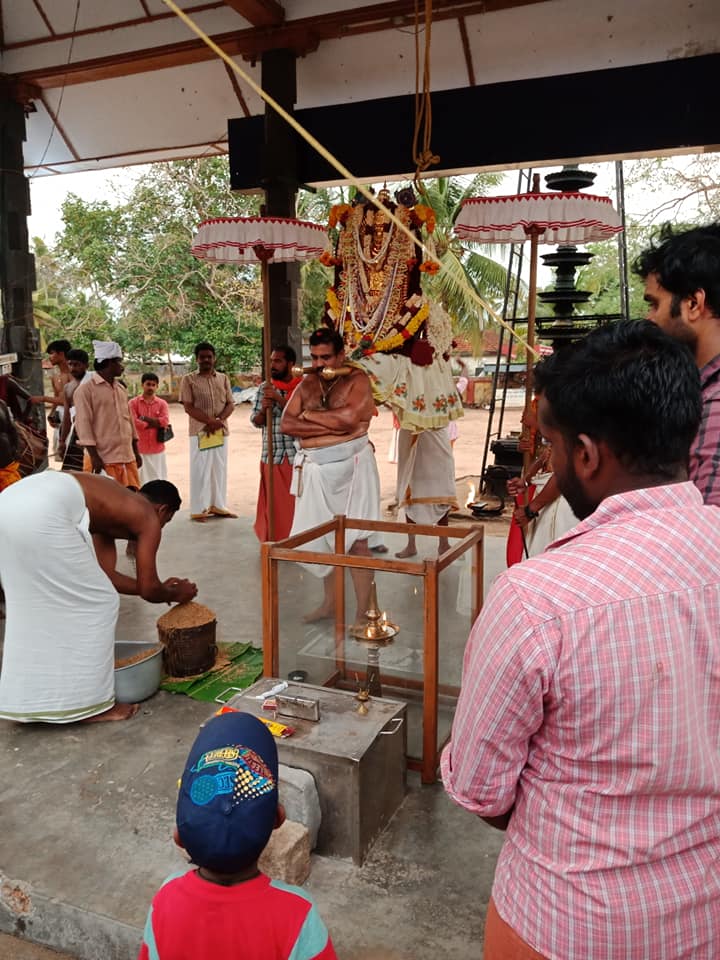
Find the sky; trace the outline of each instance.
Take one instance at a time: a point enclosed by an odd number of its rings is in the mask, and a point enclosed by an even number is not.
[[[38,236],[52,246],[56,234],[62,229],[61,205],[68,194],[74,193],[85,201],[107,200],[112,203],[122,201],[131,190],[134,182],[148,167],[134,166],[126,168],[31,178],[30,185],[32,214],[28,224],[30,237]],[[626,210],[629,217],[637,218],[667,199],[663,194],[641,188],[626,190]],[[581,163],[582,168],[597,172],[596,182],[585,192],[602,196],[610,196],[615,204],[615,163]],[[509,171],[500,186],[493,190],[494,194],[513,194],[517,187],[517,171]],[[553,272],[540,262],[538,280],[540,287],[547,286],[552,282]],[[540,169],[541,178],[547,172],[558,170],[559,166]],[[676,166],[692,159],[675,158]],[[525,271],[528,266],[526,257]]]
[[[124,193],[132,189],[132,184],[146,168],[138,166],[106,170],[37,177],[30,178],[30,193],[32,214],[28,219],[29,237],[39,237],[52,246],[56,234],[62,230],[61,206],[68,194],[75,194],[85,201],[99,201],[120,202]]]
[[[56,233],[62,229],[61,207],[66,195],[73,193],[87,201],[107,200],[118,202],[131,190],[134,182],[148,168],[142,165],[125,168],[30,178],[32,215],[29,219],[30,236],[39,236],[47,243],[52,243]],[[582,168],[596,171],[598,175],[592,187],[586,192],[609,196],[615,201],[615,168],[613,163],[581,164]],[[659,203],[658,195],[636,189],[626,191],[626,206],[629,216],[639,216]],[[509,171],[505,176],[503,184],[492,193],[515,193],[517,182],[517,171]],[[559,168],[550,167],[540,170],[541,176],[545,173]]]
[[[73,193],[87,201],[120,199],[131,190],[134,182],[148,168],[143,166],[90,171],[86,173],[69,173],[52,176],[30,178],[30,199],[33,213],[29,220],[30,236],[38,236],[50,244],[62,227],[61,207],[66,195]],[[615,201],[615,163],[582,163],[582,169],[595,171],[598,175],[593,186],[588,188],[587,192],[610,197]],[[659,203],[658,195],[636,189],[628,189],[625,198],[628,215],[639,216]],[[493,193],[514,193],[517,185],[517,171],[508,171],[503,182]],[[541,175],[559,168],[549,167],[539,171]]]
[[[32,215],[29,219],[29,235],[39,237],[51,245],[56,235],[62,228],[61,206],[68,194],[75,194],[85,201],[97,201],[105,199],[111,202],[120,202],[125,194],[131,190],[134,182],[148,167],[135,166],[125,168],[30,178]],[[587,164],[582,168],[598,170],[599,175],[594,185],[588,192],[614,196],[614,169],[612,164]],[[511,171],[506,176],[503,185],[493,192],[499,194],[515,192],[517,181],[517,171]]]
[[[130,191],[134,182],[148,167],[121,167],[110,170],[97,170],[85,173],[69,173],[46,177],[33,177],[30,181],[30,198],[32,213],[28,221],[28,229],[31,237],[40,237],[47,243],[52,244],[56,234],[62,229],[61,207],[68,194],[74,193],[83,200],[89,201],[121,199],[122,195]],[[582,168],[598,170],[600,175],[588,192],[614,197],[614,170],[612,164],[588,164]],[[504,184],[493,193],[514,193],[517,185],[517,171],[511,171],[506,175]]]

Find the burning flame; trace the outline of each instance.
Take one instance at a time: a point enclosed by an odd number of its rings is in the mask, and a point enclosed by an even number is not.
[[[465,507],[467,508],[471,506],[471,504],[475,502],[476,491],[476,487],[474,483],[468,481],[468,494],[467,498],[465,502]]]

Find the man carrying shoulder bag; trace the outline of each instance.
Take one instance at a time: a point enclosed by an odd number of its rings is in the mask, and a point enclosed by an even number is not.
[[[134,419],[138,437],[138,448],[142,456],[143,463],[140,472],[141,484],[157,479],[167,480],[167,470],[165,452],[165,442],[173,437],[172,428],[169,422],[169,410],[167,402],[155,396],[158,386],[158,376],[150,371],[141,375],[142,393],[128,401],[130,410]]]

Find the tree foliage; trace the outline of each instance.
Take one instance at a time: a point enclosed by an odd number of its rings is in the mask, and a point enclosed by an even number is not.
[[[626,162],[624,166],[626,189],[628,196],[635,190],[642,191],[644,210],[640,213],[634,213],[630,208],[630,213],[640,225],[657,225],[666,222],[706,223],[720,220],[720,153],[709,153],[686,157],[682,156],[644,159]]]
[[[92,315],[86,318],[90,337],[113,335],[127,351],[142,360],[174,352],[189,353],[196,342],[207,338],[216,344],[219,364],[232,371],[253,366],[259,358],[262,320],[262,297],[258,268],[220,266],[195,259],[190,252],[192,238],[200,221],[216,216],[252,215],[258,212],[259,198],[233,195],[229,189],[227,162],[223,157],[152,165],[136,182],[128,197],[113,204],[106,200],[89,202],[69,194],[62,208],[64,226],[52,256],[59,267],[73,276],[75,289],[106,306],[106,322],[99,330]]]
[[[495,327],[493,316],[481,307],[467,287],[497,312],[501,310],[507,279],[507,269],[500,260],[499,246],[490,244],[478,244],[460,240],[455,234],[454,228],[462,207],[463,201],[471,197],[485,195],[500,183],[502,176],[495,174],[482,174],[467,178],[440,178],[424,182],[425,192],[423,201],[433,208],[436,218],[434,240],[437,256],[445,269],[424,281],[424,288],[429,297],[439,302],[450,316],[454,332],[468,342],[476,356],[483,353],[483,331]]]
[[[173,353],[190,354],[197,340],[208,339],[216,345],[219,362],[229,373],[259,364],[262,323],[262,293],[258,267],[217,265],[195,259],[189,249],[199,222],[215,216],[245,216],[259,213],[260,197],[231,194],[226,157],[214,157],[150,165],[126,193],[90,203],[70,193],[62,206],[63,228],[54,246],[34,240],[38,288],[35,298],[36,315],[47,339],[64,336],[87,349],[92,339],[116,338],[128,353],[142,360]],[[489,192],[499,181],[497,174],[424,180],[422,202],[432,207],[437,221],[433,240],[445,271],[424,278],[424,289],[450,313],[455,332],[479,350],[482,331],[490,320],[468,292],[468,286],[495,309],[500,309],[507,277],[499,249],[459,241],[453,231],[464,198]],[[677,158],[628,162],[625,168],[629,194],[640,183],[646,195],[656,191],[659,202],[648,215],[628,223],[628,258],[631,262],[663,220],[701,222],[720,218],[720,159],[714,154],[691,159]],[[615,243],[590,246],[596,255],[592,263],[578,272],[577,286],[592,291],[593,297],[578,313],[620,313],[620,284]],[[305,331],[316,328],[323,313],[326,291],[333,273],[315,260],[301,267],[301,319]],[[324,223],[333,204],[351,201],[356,191],[352,186],[299,192],[298,217]],[[630,274],[631,316],[643,315],[642,282]]]
[[[326,267],[317,260],[312,260],[303,264],[300,271],[301,281],[300,302],[299,306],[301,329],[308,334],[318,328],[325,310],[326,291],[333,283],[333,268]],[[321,224],[326,225],[332,205],[350,202],[355,194],[354,188],[332,187],[321,190],[300,190],[297,201],[297,211],[299,219],[305,219]]]
[[[87,349],[92,338],[109,338],[114,328],[110,306],[97,287],[88,288],[71,261],[49,248],[41,238],[33,238],[35,258],[37,288],[33,296],[35,318],[47,342],[59,338],[69,338],[76,346]]]
[[[591,291],[592,297],[588,302],[577,306],[577,313],[581,315],[608,314],[622,314],[621,293],[621,281],[617,241],[606,241],[601,243],[587,245],[587,250],[595,255],[589,264],[578,271],[576,285],[578,289]],[[633,263],[642,250],[649,245],[654,230],[629,221],[626,226],[626,244],[628,268],[628,294],[630,318],[637,319],[644,316],[647,309],[643,300],[644,282],[632,270]]]

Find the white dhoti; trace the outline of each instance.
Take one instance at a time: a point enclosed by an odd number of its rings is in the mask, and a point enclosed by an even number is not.
[[[538,518],[531,522],[527,527],[526,538],[528,557],[536,556],[544,551],[548,545],[561,537],[579,522],[564,496],[560,496],[540,510]],[[540,492],[553,474],[549,472],[536,475],[532,482],[535,486],[535,497]]]
[[[166,457],[164,452],[154,454],[142,454],[142,466],[140,469],[140,478],[143,485],[148,482],[155,480],[167,480],[167,472]]]
[[[353,519],[380,520],[380,482],[374,453],[366,435],[354,440],[322,448],[302,449],[295,456],[291,491],[295,496],[295,510],[291,536],[331,520],[337,515],[344,515]],[[306,544],[302,549],[329,553],[335,553],[334,533],[330,533]],[[356,541],[368,538],[365,531],[348,529],[346,533],[346,550],[350,549]],[[319,577],[325,577],[332,571],[330,566],[309,563],[306,568]]]
[[[190,510],[193,517],[206,514],[214,508],[219,511],[226,511],[228,437],[222,446],[203,450],[199,449],[197,436],[191,436],[189,440],[190,454]]]
[[[393,427],[388,448],[387,459],[389,463],[398,463],[398,457],[399,428]]]
[[[41,721],[65,723],[99,714],[114,705],[114,639],[120,597],[97,562],[89,530],[89,516],[80,484],[66,472],[48,471],[30,476],[0,493],[0,578],[6,597],[6,627],[0,686],[0,717],[21,722]]]
[[[399,431],[397,499],[407,518],[418,524],[437,524],[451,508],[457,508],[454,459],[447,426],[439,429],[427,429],[415,434],[403,429]]]

